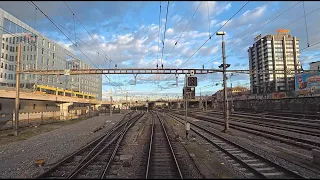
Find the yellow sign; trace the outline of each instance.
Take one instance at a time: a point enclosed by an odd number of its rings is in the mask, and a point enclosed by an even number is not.
[[[279,29],[277,30],[276,31],[276,32],[281,33],[289,33],[291,31],[287,29]]]
[[[261,38],[261,34],[259,35],[258,36],[254,38],[254,42],[255,41]]]

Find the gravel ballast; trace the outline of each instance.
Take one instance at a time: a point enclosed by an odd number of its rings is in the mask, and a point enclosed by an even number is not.
[[[110,117],[102,115],[98,116],[73,124],[64,126],[52,131],[35,136],[25,140],[3,145],[0,145],[0,178],[32,178],[37,176],[68,155],[71,154],[95,139],[101,136],[116,123],[121,120],[124,114],[117,114]],[[44,159],[45,164],[42,168],[35,165],[35,161],[39,159]],[[104,125],[106,127],[96,132],[95,130]]]
[[[195,122],[200,125],[208,127],[211,131],[223,136],[224,137],[243,146],[260,155],[264,157],[293,171],[297,172],[301,175],[308,178],[319,178],[320,174],[316,173],[315,172],[300,166],[292,163],[287,160],[275,155],[277,151],[277,150],[273,149],[273,146],[266,146],[265,144],[261,144],[256,141],[262,141],[263,138],[258,136],[250,135],[248,136],[252,136],[252,139],[247,139],[247,138],[240,137],[241,132],[233,129],[230,129],[229,133],[222,133],[221,130],[224,129],[220,126],[214,125],[214,123],[204,122],[206,121],[200,121],[196,119],[188,117],[188,119]],[[287,147],[287,145],[283,144],[282,145],[278,142],[272,141],[265,139],[264,140],[266,141],[273,142],[273,144],[279,144],[279,146],[282,146]],[[246,134],[242,132],[243,135]],[[180,117],[182,117],[181,114]]]

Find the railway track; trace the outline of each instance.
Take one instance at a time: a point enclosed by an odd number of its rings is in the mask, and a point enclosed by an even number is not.
[[[126,114],[122,121],[119,122],[112,128],[103,136],[94,141],[67,157],[45,172],[36,178],[44,178],[53,179],[62,178],[66,179],[75,178],[104,178],[108,171],[110,164],[114,157],[117,151],[124,136],[130,127],[142,117],[145,114],[141,112],[137,114],[131,113]]]
[[[269,115],[276,116],[280,116],[280,117],[282,116],[289,117],[293,119],[295,118],[298,119],[304,118],[312,120],[320,120],[320,114],[315,113],[311,114],[299,114],[290,112],[286,112],[266,111],[267,112],[263,112]],[[262,112],[246,111],[239,111],[237,112],[250,113],[260,113]]]
[[[281,178],[294,179],[298,178],[299,179],[304,178],[297,173],[286,168],[259,155],[250,150],[219,135],[211,131],[206,127],[190,122],[191,126],[191,130],[196,134],[204,139],[214,146],[217,150],[215,152],[219,153],[223,156],[230,162],[231,162],[234,167],[241,171],[250,178]],[[181,118],[175,115],[169,114],[168,115],[182,124],[184,124]]]
[[[248,126],[248,124],[237,122],[231,122],[233,121],[229,122],[229,127],[237,130],[249,133],[249,134],[253,134],[278,141],[291,145],[293,145],[300,148],[309,150],[316,149],[320,146],[320,142],[312,140],[313,139],[306,139],[298,137],[294,137],[290,135],[282,134],[267,130],[259,129],[252,127]],[[213,117],[206,116],[197,114],[189,114],[189,117],[191,117],[219,125],[224,126],[224,122],[221,118]],[[183,113],[181,112],[177,114],[183,115]]]
[[[172,179],[183,178],[179,165],[177,161],[175,153],[173,149],[167,133],[162,119],[156,113],[151,111],[152,115],[152,121],[151,134],[149,148],[148,157],[145,176],[146,179],[153,179],[157,178],[164,179]]]
[[[254,115],[250,114],[250,115],[246,114],[234,113],[228,117],[231,121],[242,122],[249,124],[257,125],[265,127],[273,128],[301,134],[309,135],[313,136],[320,137],[320,133],[319,131],[320,125],[320,121],[312,123],[307,123],[294,121],[290,121],[281,119],[273,119],[272,120],[273,116],[272,117],[265,115]],[[222,112],[211,112],[213,111],[207,113],[211,115],[219,116],[221,119],[223,116]],[[202,113],[196,112],[198,113],[196,114],[204,114]],[[278,117],[273,117],[276,118]],[[311,120],[314,121],[316,120]]]

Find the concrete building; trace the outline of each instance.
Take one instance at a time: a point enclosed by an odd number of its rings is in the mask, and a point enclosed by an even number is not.
[[[1,28],[0,32],[1,44],[0,52],[1,56],[0,69],[0,86],[15,87],[16,68],[18,45],[20,43],[22,44],[21,55],[21,70],[36,69],[34,70],[63,69],[79,68],[88,69],[93,68],[75,55],[67,50],[62,46],[41,34],[37,31],[5,11],[0,8],[0,24]],[[45,85],[62,88],[67,90],[71,90],[93,95],[99,100],[102,100],[102,75],[87,75],[65,76],[48,75],[46,76],[27,74],[21,74],[21,88],[32,89],[34,85]]]
[[[317,62],[311,62],[310,65],[310,70],[320,70],[320,61],[315,61]]]
[[[294,91],[294,75],[300,72],[301,68],[300,60],[299,43],[299,39],[296,37],[289,34],[289,30],[277,30],[278,34],[267,35],[261,38],[261,34],[255,38],[255,42],[251,48],[250,46],[248,50],[249,62],[249,68],[251,71],[250,75],[251,93],[268,93],[282,91]],[[272,70],[281,70],[288,73],[277,74]]]

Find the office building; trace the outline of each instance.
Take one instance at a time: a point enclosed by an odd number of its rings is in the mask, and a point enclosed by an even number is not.
[[[21,70],[60,70],[76,68],[89,69],[94,68],[57,43],[41,34],[37,31],[5,11],[0,8],[0,24],[1,47],[0,52],[1,56],[0,69],[0,86],[15,87],[18,44],[22,43],[21,56]],[[70,90],[95,96],[98,101],[102,99],[102,75],[74,75],[70,76],[60,75],[45,75],[21,74],[21,88],[32,89],[36,85],[46,85],[54,87],[62,88],[66,90]]]
[[[294,91],[294,75],[301,71],[300,57],[299,46],[299,39],[296,37],[289,34],[289,30],[285,30],[277,30],[278,34],[268,35],[261,37],[261,34],[255,38],[255,42],[252,47],[249,47],[248,51],[249,61],[251,93],[267,93],[283,91]],[[278,70],[278,72],[274,71],[272,70]]]

